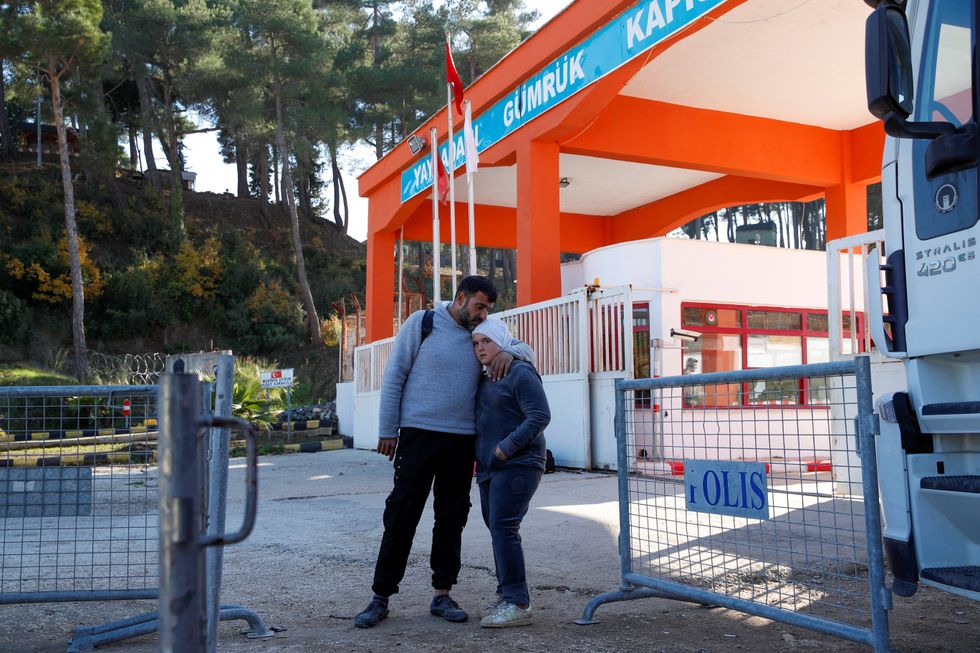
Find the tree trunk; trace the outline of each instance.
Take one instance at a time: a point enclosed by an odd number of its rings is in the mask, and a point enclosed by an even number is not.
[[[118,157],[114,154],[112,160],[103,160],[101,156],[95,159],[94,178],[105,186],[109,192],[114,209],[118,212],[124,214],[128,208],[120,187],[116,179],[116,170],[118,162]],[[108,124],[111,120],[107,113],[105,103],[106,94],[103,82],[99,80],[94,85],[93,92],[97,94],[95,98],[94,109],[99,120]],[[114,147],[113,152],[117,151]]]
[[[380,10],[378,1],[374,0],[372,8],[371,44],[373,53],[373,58],[372,62],[374,67],[380,67],[382,50],[378,31],[378,23],[380,19]],[[379,161],[384,155],[384,125],[380,122],[375,124],[375,151],[376,157]]]
[[[58,63],[56,57],[51,57],[48,62],[48,70],[52,95],[52,104],[59,149],[59,158],[63,187],[66,232],[72,289],[72,326],[75,360],[76,377],[83,382],[88,378],[89,370],[84,325],[84,285],[82,275],[75,210],[73,187],[60,89],[60,74],[56,72]]]
[[[143,151],[146,164],[146,171],[155,189],[160,190],[160,182],[156,166],[152,140],[153,132],[152,127],[154,123],[152,116],[152,102],[149,91],[146,66],[140,65],[136,75],[136,81],[138,92],[142,125]]]
[[[797,202],[793,202],[787,204],[793,231],[793,246],[797,249],[804,249],[802,240],[801,227],[802,222],[799,207],[800,209],[800,204]]]
[[[274,201],[277,205],[281,203],[280,192],[279,158],[278,133],[277,135],[276,142],[272,148],[273,177]],[[277,131],[279,127],[277,123]]]
[[[292,236],[295,253],[298,277],[302,301],[306,310],[309,330],[312,341],[315,348],[324,348],[324,343],[322,337],[319,318],[311,291],[306,272],[297,211],[292,191],[293,187],[288,161],[288,150],[286,146],[283,130],[281,91],[281,82],[277,82],[275,90],[276,134],[277,149],[283,154],[283,163],[282,174],[284,182],[284,199],[289,213]]]
[[[234,137],[237,178],[237,196],[240,198],[247,198],[250,196],[248,182],[248,154],[246,142],[240,130],[236,130]]]
[[[171,226],[177,244],[183,241],[185,236],[182,196],[182,165],[180,159],[176,119],[176,114],[174,110],[172,92],[173,84],[169,68],[164,68],[163,99],[167,114],[168,145],[167,152],[171,173],[171,200],[170,204]]]
[[[259,175],[259,179],[260,211],[265,221],[267,227],[271,228],[273,224],[271,212],[268,200],[270,191],[269,184],[268,146],[263,143],[261,147],[258,159]]]
[[[508,249],[501,250],[502,255],[502,273],[505,292],[513,287],[515,278],[515,267],[513,259],[513,251]]]
[[[16,156],[17,150],[6,109],[5,90],[5,85],[3,73],[4,63],[3,58],[0,58],[0,160],[13,160]]]
[[[348,199],[346,191],[345,184],[342,174],[338,176],[338,184],[340,189],[343,206],[343,232],[347,235],[349,227],[349,217],[350,219]]]
[[[335,143],[328,143],[328,154],[330,158],[331,164],[333,187],[333,209],[334,219],[337,226],[347,233],[349,217],[347,198],[343,180],[342,173],[337,162],[337,148]],[[341,212],[341,201],[343,209]]]
[[[138,169],[138,164],[139,154],[137,142],[136,129],[135,125],[129,125],[128,128],[130,159],[131,162],[130,167],[131,171]]]

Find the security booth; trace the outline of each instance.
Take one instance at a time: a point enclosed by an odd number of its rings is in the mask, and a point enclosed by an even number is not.
[[[396,241],[470,242],[467,202],[454,203],[455,230],[446,207],[433,200],[432,146],[424,146],[435,129],[438,155],[451,175],[455,199],[473,195],[473,245],[516,250],[516,308],[503,314],[519,337],[535,348],[546,384],[560,383],[575,407],[549,429],[549,443],[573,436],[577,441],[553,448],[561,465],[614,467],[610,409],[601,398],[617,379],[679,373],[688,363],[700,371],[746,368],[827,359],[832,332],[860,333],[862,316],[853,315],[855,328],[827,319],[826,264],[821,254],[760,247],[774,238],[766,224],[736,231],[736,244],[684,243],[658,239],[699,216],[724,208],[758,202],[826,200],[826,242],[867,230],[867,186],[880,180],[883,130],[866,109],[863,71],[864,23],[870,7],[848,0],[807,3],[789,9],[771,0],[700,0],[696,2],[574,2],[464,90],[470,104],[480,170],[467,177],[461,121],[454,108],[445,107],[415,131],[417,152],[406,143],[393,149],[359,178],[359,193],[369,199],[366,343],[354,353],[355,380],[338,395],[351,397],[350,426],[356,446],[374,446],[377,397],[389,342],[397,325]],[[735,397],[744,407],[811,409],[817,389],[774,382],[742,389]],[[701,338],[688,342],[672,337],[671,330],[697,330]],[[454,112],[453,157],[449,157],[448,112]],[[561,264],[562,254],[582,254],[579,262]]]

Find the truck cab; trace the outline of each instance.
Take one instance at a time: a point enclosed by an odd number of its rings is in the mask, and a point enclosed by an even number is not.
[[[905,363],[909,391],[882,395],[875,400],[880,426],[877,448],[886,555],[894,577],[894,593],[909,597],[921,583],[980,600],[980,277],[977,110],[980,105],[980,59],[976,50],[976,17],[980,7],[979,0],[867,0],[875,8],[867,23],[866,66],[869,110],[882,121],[887,135],[882,166],[885,253],[869,259],[868,279],[879,279],[884,301],[869,301],[869,327],[878,350]]]

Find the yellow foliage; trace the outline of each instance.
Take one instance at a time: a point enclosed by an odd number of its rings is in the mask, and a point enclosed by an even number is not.
[[[342,327],[340,317],[336,315],[332,315],[321,321],[321,332],[323,341],[326,346],[336,346],[339,344]]]
[[[295,301],[288,291],[286,291],[278,281],[262,281],[247,300],[246,304],[253,322],[258,321],[261,312],[267,310],[275,314],[286,315],[298,312],[298,307]]]
[[[203,299],[215,298],[217,285],[225,271],[220,256],[220,243],[215,237],[210,237],[202,245],[200,250],[196,250],[191,242],[185,241],[181,246],[175,260],[181,284],[191,296]]]
[[[47,270],[39,263],[35,262],[28,266],[16,258],[11,258],[7,263],[7,272],[16,279],[32,279],[38,284],[31,296],[36,300],[56,304],[72,298],[72,291],[67,237],[63,237],[59,243],[58,270],[52,271]],[[99,269],[90,259],[87,246],[83,239],[79,236],[79,254],[86,300],[93,299],[101,295],[104,288],[104,283]]]
[[[6,267],[7,271],[14,279],[23,279],[26,272],[26,269],[23,262],[16,258],[12,258],[7,262]]]
[[[81,200],[77,202],[77,211],[80,222],[91,228],[95,235],[103,236],[111,234],[113,230],[112,224],[108,217],[101,213],[96,205],[87,201]]]

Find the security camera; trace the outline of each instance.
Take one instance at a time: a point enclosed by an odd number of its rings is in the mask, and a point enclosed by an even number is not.
[[[685,342],[694,342],[700,339],[702,335],[701,333],[695,331],[680,329],[675,329],[671,328],[670,332],[670,336]]]
[[[408,144],[410,148],[412,155],[416,154],[423,150],[426,146],[425,141],[416,134],[412,134],[408,139]]]

